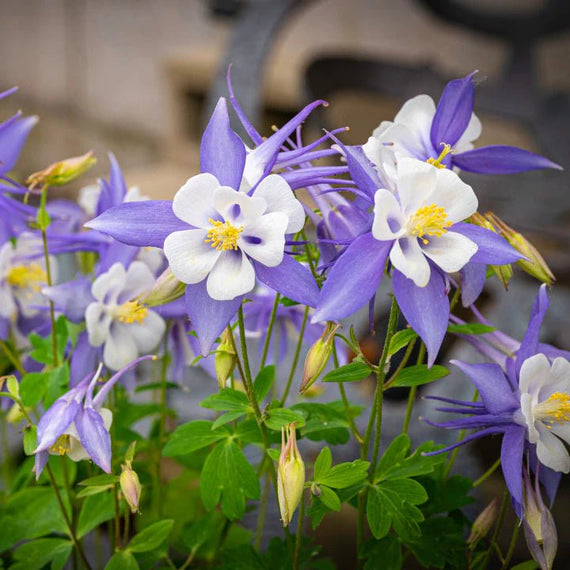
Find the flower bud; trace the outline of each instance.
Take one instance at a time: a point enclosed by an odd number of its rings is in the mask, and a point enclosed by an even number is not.
[[[19,385],[18,381],[14,375],[10,375],[2,378],[5,380],[8,391],[13,397],[18,398],[19,398]]]
[[[120,485],[122,493],[130,508],[132,513],[136,513],[139,512],[139,505],[141,493],[141,485],[137,474],[132,468],[130,460],[121,466],[122,471],[120,477]]]
[[[136,298],[138,302],[149,307],[159,306],[173,301],[183,296],[185,292],[186,285],[175,278],[170,268],[167,268],[157,279],[152,289]]]
[[[52,164],[46,168],[31,175],[27,178],[26,183],[30,189],[46,186],[62,186],[72,181],[80,176],[93,166],[97,161],[93,154],[92,150],[83,155],[66,159]]]
[[[495,497],[477,517],[473,523],[470,534],[466,543],[474,547],[478,541],[485,537],[493,525],[497,517],[498,511],[498,502]]]
[[[277,483],[278,499],[283,526],[288,526],[296,509],[299,504],[304,489],[305,479],[305,467],[296,443],[296,432],[294,423],[282,427],[282,445],[281,452],[278,464]]]
[[[538,476],[535,474],[535,488],[533,489],[528,472],[525,470],[523,473],[524,491],[524,511],[523,526],[526,543],[533,558],[540,566],[542,570],[549,570],[552,568],[558,545],[557,530],[552,516],[549,510],[544,504],[540,490]]]
[[[517,264],[527,273],[542,282],[551,285],[555,282],[555,277],[542,256],[534,246],[520,233],[516,231],[491,212],[486,212],[485,217],[494,225],[509,244],[526,258],[517,261]]]
[[[304,393],[317,379],[325,367],[331,354],[334,340],[334,336],[336,331],[340,325],[335,325],[328,323],[321,336],[312,346],[307,353],[305,360],[304,367],[303,377],[300,388],[300,393]]]
[[[222,338],[215,355],[215,362],[214,360],[216,374],[220,390],[224,389],[227,381],[233,371],[236,364],[236,354],[228,334],[227,329],[222,333]]]
[[[6,416],[6,422],[13,424],[17,424],[21,422],[21,421],[25,419],[25,415],[23,410],[19,403],[14,403],[10,408]],[[30,411],[29,407],[26,411]]]

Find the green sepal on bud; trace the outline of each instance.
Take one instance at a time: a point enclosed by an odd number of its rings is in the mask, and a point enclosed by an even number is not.
[[[93,151],[89,151],[83,155],[69,158],[52,164],[44,169],[32,174],[27,178],[26,183],[31,190],[42,187],[51,186],[62,186],[76,179],[96,164],[97,160],[93,155]]]
[[[282,523],[285,528],[290,524],[292,517],[300,502],[304,488],[305,482],[305,467],[297,446],[296,439],[296,431],[294,423],[282,427],[282,443],[281,452],[278,463],[277,478],[277,483],[278,499]]]
[[[237,360],[237,356],[233,347],[233,345],[229,336],[230,333],[225,329],[221,337],[221,341],[216,351],[214,362],[215,366],[215,370],[220,390],[223,390],[226,386],[226,382],[231,375],[235,367]]]
[[[136,442],[133,442],[129,447],[125,456],[126,462],[120,466],[122,470],[119,480],[121,490],[123,495],[133,514],[139,512],[139,508],[141,493],[142,490],[138,475],[132,468],[132,461],[134,454],[135,446]]]
[[[329,360],[332,350],[335,334],[340,325],[331,323],[328,323],[321,336],[311,347],[307,353],[305,360],[304,367],[303,377],[299,391],[302,394],[311,387],[323,371]]]
[[[184,295],[185,291],[186,285],[175,278],[170,268],[167,268],[157,279],[152,289],[136,298],[136,301],[148,307],[152,307],[166,304],[176,300]]]
[[[498,515],[499,506],[497,498],[494,498],[477,517],[473,523],[471,529],[470,534],[467,540],[467,544],[473,549],[479,541],[486,536],[492,527],[496,520]]]
[[[491,212],[485,212],[485,219],[492,224],[505,239],[509,244],[526,258],[517,261],[517,265],[524,271],[533,277],[550,286],[555,282],[555,277],[542,256],[533,244],[523,235],[512,228]]]

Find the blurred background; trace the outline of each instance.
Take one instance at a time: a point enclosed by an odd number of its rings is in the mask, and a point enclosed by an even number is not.
[[[262,135],[285,122],[312,98],[324,97],[331,105],[307,125],[307,139],[319,137],[320,129],[351,125],[344,141],[362,145],[381,120],[391,120],[406,98],[426,92],[437,100],[446,82],[478,69],[475,110],[483,122],[483,134],[478,144],[511,144],[544,154],[568,169],[570,165],[570,2],[566,0],[20,0],[0,0],[0,90],[19,85],[19,93],[1,102],[3,119],[19,108],[40,117],[17,166],[20,178],[63,158],[94,150],[100,162],[83,180],[84,185],[108,173],[107,151],[115,152],[129,185],[136,185],[149,197],[170,199],[186,179],[198,172],[201,131],[217,97],[227,95],[225,77],[230,63],[236,96]],[[545,255],[559,281],[553,297],[557,312],[548,319],[544,340],[570,348],[570,332],[566,322],[570,309],[570,186],[567,172],[530,172],[506,177],[464,176],[479,195],[481,212],[490,209],[531,238]],[[497,289],[488,296],[508,333],[520,338],[537,285],[518,276],[520,290],[507,301]],[[350,511],[322,526],[323,541],[334,558],[353,544],[341,541],[341,530],[354,524]],[[569,551],[568,520],[568,493],[566,489],[554,512],[560,530],[562,569]],[[490,498],[501,483],[491,479],[480,500]],[[486,458],[483,450],[480,469],[484,470]]]

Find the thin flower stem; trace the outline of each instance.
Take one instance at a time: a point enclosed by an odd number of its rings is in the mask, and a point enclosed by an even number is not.
[[[297,528],[297,532],[295,540],[295,550],[294,557],[293,570],[298,570],[300,561],[300,553],[302,544],[303,534],[305,508],[304,507],[304,501],[305,491],[303,491],[301,496],[298,513]]]
[[[417,392],[417,386],[412,386],[410,390],[406,411],[402,429],[402,433],[407,434],[411,418],[414,403],[416,398]],[[425,343],[422,342],[420,346],[419,355],[418,354],[417,365],[422,364],[425,357],[426,348],[425,347]]]
[[[304,313],[300,332],[292,363],[290,372],[283,395],[280,401],[280,408],[284,405],[290,390],[292,383],[296,370],[299,358],[304,336],[308,315],[309,309],[306,305]]]
[[[394,372],[390,377],[384,384],[384,390],[388,389],[394,381],[398,375],[407,364],[414,348],[416,339],[413,339],[408,345],[406,351],[402,360]]]
[[[264,344],[262,354],[260,365],[260,369],[264,368],[266,361],[271,338],[273,331],[275,320],[280,298],[280,294],[276,293],[274,302],[271,313]]]
[[[130,510],[129,508],[125,509],[124,522],[123,543],[123,544],[127,545],[129,540],[130,524],[130,519],[131,515]]]
[[[9,488],[12,480],[12,457],[9,446],[7,424],[5,417],[6,414],[0,410],[0,419],[1,429],[3,461],[2,465],[4,482],[5,488]]]
[[[267,476],[265,476],[263,490],[259,508],[257,523],[256,528],[256,534],[255,541],[254,545],[256,550],[260,551],[261,542],[262,540],[266,513],[271,482],[270,478]],[[262,461],[262,467],[266,466],[265,465],[265,461]]]
[[[515,522],[511,539],[507,552],[504,558],[502,566],[501,565],[501,570],[505,570],[508,568],[515,549],[521,525],[517,522]]]
[[[509,496],[508,491],[505,491],[502,500],[497,520],[494,531],[492,536],[490,545],[486,553],[483,561],[480,570],[486,570],[491,558],[493,550],[497,546],[497,541],[504,519],[505,515]]]
[[[18,358],[10,349],[6,343],[0,338],[0,347],[3,351],[14,367],[17,371],[24,375],[26,372]]]
[[[62,513],[72,541],[77,551],[87,570],[91,570],[91,567],[87,559],[84,551],[76,535],[64,504],[52,471],[50,465],[46,464],[45,468],[56,496],[60,509]]]
[[[158,441],[158,447],[156,457],[156,476],[155,481],[156,511],[159,518],[162,514],[163,496],[161,450],[165,438],[166,426],[167,385],[167,373],[169,361],[168,352],[168,340],[169,326],[167,325],[164,335],[163,348],[163,355],[161,360],[160,377],[160,411]]]
[[[477,487],[493,474],[500,465],[501,461],[500,456],[487,471],[473,483],[473,487]]]
[[[113,551],[117,551],[121,548],[120,529],[120,508],[118,492],[116,484],[113,487],[114,511],[114,528],[113,547]]]

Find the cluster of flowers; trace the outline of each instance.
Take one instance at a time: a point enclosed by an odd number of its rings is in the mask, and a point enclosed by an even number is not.
[[[36,119],[14,116],[0,126],[0,336],[25,353],[27,333],[50,334],[50,310],[83,325],[71,356],[71,389],[47,410],[38,424],[35,473],[40,474],[49,453],[68,453],[73,460],[89,457],[106,472],[110,470],[109,412],[103,406],[106,395],[117,379],[129,383],[129,371],[147,354],[164,344],[171,355],[170,378],[180,381],[186,367],[202,354],[201,366],[215,372],[210,353],[243,304],[247,332],[260,337],[273,317],[281,330],[278,358],[286,354],[287,329],[302,329],[302,305],[310,307],[311,321],[304,332],[308,345],[319,337],[324,323],[348,317],[373,300],[382,278],[389,278],[399,309],[426,346],[428,367],[434,364],[450,321],[449,290],[460,290],[463,306],[472,306],[484,287],[488,270],[520,261],[534,268],[535,274],[547,271],[526,241],[521,246],[504,227],[477,216],[477,194],[460,178],[461,171],[489,174],[505,174],[559,166],[528,151],[501,145],[473,148],[482,126],[473,110],[475,85],[472,74],[448,83],[437,105],[427,94],[409,100],[392,121],[382,122],[363,146],[346,146],[337,138],[340,128],[307,145],[301,138],[301,124],[322,101],[312,103],[270,137],[263,138],[243,114],[230,87],[230,102],[251,140],[250,147],[231,129],[226,98],[220,98],[203,136],[200,149],[200,173],[190,178],[170,201],[148,200],[135,188],[128,190],[121,169],[112,154],[109,179],[82,190],[78,204],[52,199],[45,208],[51,223],[34,230],[39,210],[16,198],[58,185],[58,181],[84,170],[93,159],[90,155],[55,165],[31,178],[27,188],[7,177]],[[535,302],[528,330],[521,344],[497,332],[468,339],[493,361],[487,364],[456,363],[475,384],[482,402],[443,401],[453,405],[442,409],[462,416],[439,426],[456,429],[481,428],[460,444],[488,434],[503,433],[502,468],[518,516],[530,522],[525,512],[543,506],[539,482],[552,502],[561,473],[570,471],[570,458],[562,440],[570,443],[570,366],[568,353],[538,343],[538,330],[548,304],[544,287]],[[542,540],[551,521],[547,514],[529,526],[536,556],[546,568],[553,562],[552,544]],[[69,280],[56,278],[57,256],[75,253],[77,276]],[[115,374],[94,395],[102,366]],[[319,267],[305,264],[307,245],[319,253]],[[326,157],[338,158],[335,166],[314,166],[313,162]],[[275,305],[276,293],[292,302]],[[308,198],[301,201],[295,191],[303,188]],[[217,369],[222,387],[227,378]],[[28,359],[26,371],[38,365]]]

